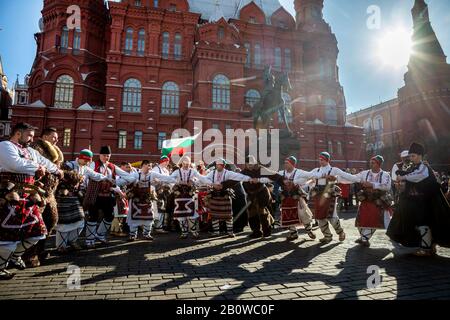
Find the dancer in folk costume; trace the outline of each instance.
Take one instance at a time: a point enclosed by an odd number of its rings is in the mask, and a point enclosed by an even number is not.
[[[428,163],[424,163],[423,158],[425,151],[424,146],[418,143],[412,143],[409,150],[410,158],[414,165],[406,171],[400,170],[396,172],[397,176],[397,180],[404,181],[405,185],[403,192],[399,195],[399,202],[396,208],[387,232],[387,234],[394,243],[398,243],[406,247],[417,248],[415,254],[419,256],[429,256],[436,253],[436,245],[446,247],[450,247],[450,207],[437,181],[432,169]]]
[[[331,155],[327,152],[322,152],[319,156],[320,167],[315,169],[312,171],[316,176],[316,181],[315,186],[310,193],[313,200],[313,209],[314,217],[318,222],[320,229],[324,236],[319,241],[324,244],[331,242],[333,237],[329,226],[332,225],[339,237],[339,241],[344,242],[346,235],[340,223],[340,219],[337,212],[338,198],[340,195],[340,191],[335,182],[346,183],[355,183],[360,181],[359,178],[330,165]]]
[[[393,183],[393,192],[395,200],[395,207],[399,201],[399,196],[404,190],[405,184],[404,180],[402,181],[398,179],[397,178],[397,171],[408,171],[412,166],[412,164],[409,158],[409,150],[405,150],[400,153],[400,155],[401,161],[394,164],[394,165],[391,171],[391,179]]]
[[[251,155],[246,157],[246,162],[244,170],[241,171],[241,174],[251,177],[253,179],[258,179],[258,183],[254,183],[254,180],[250,182],[244,182],[243,187],[247,195],[247,206],[248,220],[252,233],[249,237],[253,238],[270,237],[274,220],[270,212],[269,207],[273,201],[269,190],[265,183],[267,178],[274,181],[280,179],[276,172],[271,172],[266,168],[258,164],[255,157]]]
[[[130,226],[130,233],[129,240],[133,241],[137,240],[139,227],[143,227],[143,238],[146,240],[153,240],[151,234],[154,217],[154,211],[153,207],[157,198],[156,193],[151,187],[151,183],[157,181],[163,183],[176,183],[175,179],[165,175],[150,171],[150,161],[144,160],[141,166],[141,170],[138,172],[134,172],[132,175],[136,182],[131,186],[130,190],[127,194],[127,196],[130,201],[130,208],[126,223]]]
[[[208,208],[206,203],[209,191],[209,187],[205,185],[200,185],[202,186],[197,186],[197,191],[194,197],[195,205],[195,210],[199,216],[199,227],[200,231],[208,231],[211,226],[211,216]]]
[[[86,244],[87,248],[94,248],[96,239],[103,243],[107,243],[107,235],[110,229],[114,217],[113,214],[116,203],[116,197],[114,193],[121,194],[120,186],[115,186],[116,177],[119,176],[124,179],[124,183],[129,184],[136,182],[132,175],[122,170],[109,161],[111,157],[111,148],[108,146],[103,146],[100,151],[99,160],[92,163],[91,167],[95,172],[100,173],[108,177],[108,180],[97,182],[89,179],[86,195],[84,201],[84,207],[88,209],[88,214],[86,228]],[[99,221],[102,213],[103,215],[102,221]]]
[[[40,195],[45,194],[43,190],[34,186],[35,178],[41,178],[47,171],[61,178],[63,173],[57,166],[42,156],[28,145],[33,141],[35,128],[25,123],[19,123],[12,129],[10,141],[0,142],[0,280],[10,279],[15,275],[6,270],[9,263],[19,269],[27,268],[21,257],[25,251],[47,236],[47,231],[41,214],[38,205],[42,205],[42,199]]]
[[[226,161],[223,159],[218,159],[215,163],[217,167],[206,176],[212,185],[205,200],[206,200],[206,205],[211,216],[212,222],[212,236],[220,236],[220,222],[225,221],[226,225],[227,235],[232,238],[235,237],[233,230],[232,192],[231,189],[231,185],[228,186],[223,183],[228,182],[250,182],[251,178],[248,176],[225,169]]]
[[[298,238],[298,227],[303,225],[308,235],[312,239],[316,239],[316,236],[312,230],[312,213],[307,204],[307,200],[308,194],[301,188],[308,180],[316,177],[314,172],[309,172],[296,168],[297,160],[293,155],[285,160],[285,169],[277,173],[282,177],[282,181],[277,181],[282,189],[280,196],[281,198],[281,227],[290,229],[289,230],[288,240],[294,240]]]
[[[400,155],[401,161],[398,162],[394,164],[392,169],[391,172],[391,178],[393,182],[397,182],[397,171],[401,170],[404,171],[408,170],[408,169],[412,164],[409,157],[409,150],[405,150],[400,153]]]
[[[56,195],[59,217],[58,223],[56,227],[56,243],[57,251],[62,254],[67,253],[70,249],[77,250],[81,249],[78,243],[78,239],[85,225],[85,215],[82,205],[85,193],[85,180],[100,181],[105,181],[109,179],[107,176],[93,171],[89,166],[93,159],[93,155],[92,151],[85,149],[80,152],[80,154],[76,160],[65,162],[61,167],[64,172],[64,177],[57,188]]]
[[[356,175],[360,180],[362,188],[357,194],[360,204],[355,224],[360,233],[360,237],[355,242],[369,248],[370,244],[369,241],[377,229],[386,230],[389,225],[392,214],[392,197],[390,193],[391,189],[391,178],[388,172],[382,170],[381,166],[384,161],[383,156],[377,155],[370,160],[370,165],[371,169],[363,171]]]
[[[233,217],[233,225],[234,233],[239,233],[244,231],[244,229],[248,224],[248,216],[245,211],[247,206],[246,195],[242,183],[238,183],[231,187],[235,196],[232,201]]]
[[[45,202],[45,206],[42,210],[42,216],[49,236],[56,226],[58,219],[58,212],[56,199],[54,194],[59,182],[59,178],[48,172],[44,176],[39,179],[39,184],[45,192],[44,198]],[[31,145],[31,147],[44,157],[59,167],[63,163],[64,157],[61,151],[57,146],[58,138],[58,134],[56,128],[47,128],[43,130],[41,137],[34,141]],[[49,256],[45,249],[46,239],[43,239],[34,246],[25,252],[22,258],[28,267],[38,267]]]
[[[204,176],[208,174],[209,173],[209,169],[206,166],[204,162],[200,160],[198,163],[197,167],[197,171],[200,172],[198,173]]]
[[[201,184],[208,184],[211,182],[206,177],[201,175],[195,170],[191,168],[191,159],[187,156],[183,156],[180,162],[182,166],[171,174],[171,177],[176,179],[176,183],[173,188],[174,196],[175,200],[174,219],[178,220],[181,228],[181,238],[186,239],[190,231],[194,238],[199,239],[198,214],[195,210],[195,204],[194,199],[195,191],[195,182],[199,182]]]
[[[167,189],[171,187],[170,185],[166,184],[157,183],[154,187],[158,198],[155,204],[154,209],[157,211],[154,220],[153,229],[155,233],[165,234],[167,231],[163,229],[166,220],[167,200]],[[167,156],[162,156],[159,161],[157,165],[153,167],[152,171],[161,175],[170,176],[170,172],[168,168],[170,160]]]
[[[194,197],[195,205],[195,210],[199,216],[198,222],[199,220],[199,231],[206,231],[210,230],[211,226],[211,216],[208,209],[206,205],[206,198],[208,195],[209,187],[205,185],[197,185],[197,191]],[[197,170],[200,175],[205,176],[209,173],[209,170],[201,159],[196,166]]]
[[[116,198],[116,204],[117,204],[114,208],[114,217],[113,222],[111,226],[110,235],[118,237],[125,237],[129,234],[125,232],[126,226],[127,228],[126,220],[128,216],[129,206],[129,200],[126,196],[127,188],[127,181],[121,177],[117,175],[115,184],[119,186],[121,192]],[[120,165],[120,169],[130,174],[133,172],[131,164],[127,162],[122,162]]]

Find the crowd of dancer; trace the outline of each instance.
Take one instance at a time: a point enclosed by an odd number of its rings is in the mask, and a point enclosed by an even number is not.
[[[188,156],[183,156],[178,164],[171,163],[170,157],[162,156],[156,165],[145,160],[137,164],[122,163],[118,166],[111,162],[111,149],[107,146],[102,147],[95,162],[92,150],[81,150],[75,160],[67,162],[57,146],[58,138],[57,129],[46,128],[38,139],[34,138],[36,128],[22,122],[13,128],[10,140],[0,143],[0,280],[10,279],[15,275],[7,269],[37,267],[49,257],[47,238],[55,231],[57,253],[64,254],[107,243],[110,236],[125,237],[131,242],[140,239],[152,242],[154,236],[174,231],[179,232],[181,241],[190,236],[196,240],[204,230],[212,237],[227,236],[232,238],[249,225],[252,238],[270,238],[276,219],[287,232],[287,240],[296,240],[299,236],[299,230],[303,228],[310,239],[317,239],[316,225],[322,235],[318,240],[322,245],[333,241],[333,229],[340,242],[345,241],[346,235],[339,218],[339,207],[359,206],[355,224],[360,236],[355,242],[369,248],[371,239],[376,230],[385,230],[395,246],[414,248],[415,255],[424,256],[436,255],[436,245],[450,247],[450,215],[448,183],[444,175],[439,176],[424,159],[425,149],[421,144],[412,143],[408,151],[401,152],[402,160],[389,172],[382,169],[384,159],[380,154],[370,158],[370,168],[359,172],[340,169],[332,165],[332,156],[326,151],[318,155],[319,166],[311,171],[300,169],[297,160],[293,155],[284,160],[284,170],[273,172],[261,165],[253,155],[247,156],[245,166],[239,168],[219,158],[207,167],[204,163],[193,164]]]

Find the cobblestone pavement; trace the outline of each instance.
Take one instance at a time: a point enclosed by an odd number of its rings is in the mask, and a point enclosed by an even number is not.
[[[208,239],[206,234],[199,240],[179,240],[176,234],[158,236],[154,242],[140,242],[129,243],[122,239],[114,239],[106,246],[64,257],[52,256],[45,265],[39,268],[19,271],[13,280],[0,282],[0,299],[141,299],[146,300],[179,299],[251,299],[255,300],[302,299],[324,300],[335,299],[450,299],[450,249],[439,248],[437,257],[421,258],[402,253],[394,256],[391,245],[383,231],[377,231],[370,248],[362,248],[354,243],[358,235],[354,225],[355,213],[342,213],[341,218],[348,237],[344,243],[338,243],[336,235],[333,242],[323,246],[311,240],[302,232],[299,239],[293,242],[286,241],[286,232],[278,228],[268,240],[255,240],[248,238],[249,231],[239,235],[233,239],[226,238]],[[79,266],[81,275],[81,288],[70,290],[67,285],[69,276],[67,269],[69,265]],[[368,266],[378,266],[382,284],[370,290],[367,285],[368,278],[375,273],[368,273]],[[320,232],[316,230],[319,239]]]

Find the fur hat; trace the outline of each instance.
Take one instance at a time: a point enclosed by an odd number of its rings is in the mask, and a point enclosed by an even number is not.
[[[42,142],[42,146],[44,150],[50,158],[49,159],[52,163],[56,163],[57,162],[59,158],[59,154],[57,150],[53,144],[49,142],[44,140],[39,140]]]
[[[104,155],[110,155],[112,154],[111,149],[111,147],[109,146],[102,146],[100,150],[99,154]]]
[[[415,154],[422,155],[422,157],[425,153],[425,149],[424,146],[416,142],[413,142],[410,147],[409,150],[409,154]]]

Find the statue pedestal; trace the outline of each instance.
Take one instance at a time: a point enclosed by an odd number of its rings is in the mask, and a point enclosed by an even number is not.
[[[284,163],[284,161],[287,157],[292,156],[297,156],[300,150],[300,144],[298,139],[295,135],[290,133],[288,130],[284,129],[280,129],[280,140],[279,149],[280,163]]]
[[[279,141],[277,141],[276,145],[272,145],[272,136],[266,136],[262,141],[262,137],[258,137],[257,155],[253,154],[252,155],[258,158],[261,153],[271,157],[271,158],[278,157],[278,164],[282,169],[285,159],[290,156],[297,156],[300,150],[300,145],[299,140],[295,134],[293,134],[286,129],[279,129]],[[249,156],[249,146],[246,146],[245,156]],[[270,164],[265,163],[261,163],[266,166]],[[264,145],[260,144],[264,141]],[[259,148],[265,148],[262,150]]]

